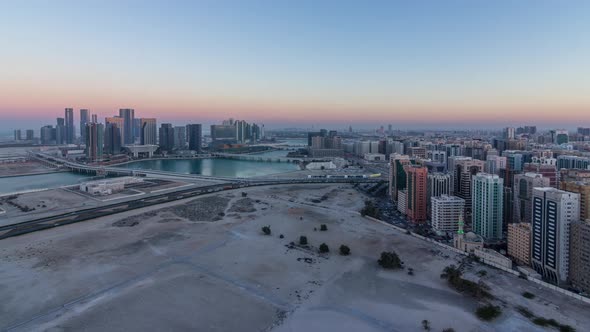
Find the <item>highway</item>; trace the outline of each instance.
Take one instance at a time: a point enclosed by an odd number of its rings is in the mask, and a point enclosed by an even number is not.
[[[254,186],[262,186],[288,184],[312,184],[335,183],[356,183],[377,182],[380,180],[371,178],[361,179],[324,178],[320,179],[285,179],[263,180],[252,180],[248,182],[215,184],[196,188],[182,189],[177,191],[165,193],[141,199],[110,204],[105,206],[95,207],[37,219],[0,227],[0,240],[6,238],[46,229],[70,224],[127,211],[183,199],[226,190],[232,190]]]

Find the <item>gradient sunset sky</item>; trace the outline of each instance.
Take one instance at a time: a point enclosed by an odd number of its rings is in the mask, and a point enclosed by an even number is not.
[[[0,127],[4,129],[36,127],[53,123],[66,107],[78,108],[88,108],[102,118],[117,113],[118,108],[134,108],[138,117],[157,117],[159,122],[216,122],[228,117],[266,123],[271,126],[351,125],[359,127],[392,123],[396,127],[437,128],[494,127],[522,124],[536,124],[542,127],[590,125],[590,1],[439,0],[375,1],[261,1],[247,0],[225,1],[35,1],[0,1]]]

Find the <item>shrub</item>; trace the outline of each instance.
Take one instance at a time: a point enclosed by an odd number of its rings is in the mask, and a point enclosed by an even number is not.
[[[341,245],[339,249],[340,255],[341,255],[345,256],[350,255],[350,249],[349,247],[345,245]]]
[[[284,237],[283,233],[282,235],[281,233],[279,236],[280,239],[283,239]]]
[[[528,299],[532,299],[535,298],[535,294],[528,292],[524,292],[523,291],[522,296]]]
[[[402,263],[398,255],[393,251],[391,252],[382,252],[381,255],[380,259],[378,261],[379,265],[384,268],[391,269],[398,269],[402,268]]]
[[[423,320],[422,322],[422,326],[425,331],[429,331],[431,330],[430,323],[428,320]]]
[[[446,328],[441,331],[443,332],[454,332],[456,331],[452,328]]]
[[[319,246],[319,249],[320,253],[327,253],[329,252],[329,248],[327,244],[323,243]]]
[[[480,307],[476,310],[476,314],[479,319],[486,321],[490,321],[496,318],[501,315],[501,308],[498,306],[496,306],[489,304],[488,305]]]
[[[243,197],[247,197],[247,193],[246,192],[242,192],[241,195]]]
[[[479,270],[477,274],[481,277],[483,277],[487,275],[487,271],[485,270]]]
[[[263,226],[262,228],[262,232],[266,235],[270,235],[271,233],[271,231],[270,226]]]
[[[301,245],[307,245],[308,243],[307,237],[305,236],[300,236],[299,243]]]
[[[528,310],[527,308],[520,306],[519,306],[516,308],[519,313],[525,317],[529,319],[531,319],[535,317],[533,313]]]
[[[327,231],[327,226],[326,224],[322,224],[320,227],[320,231]]]

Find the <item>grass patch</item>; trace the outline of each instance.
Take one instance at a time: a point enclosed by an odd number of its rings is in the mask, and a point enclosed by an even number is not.
[[[496,318],[500,316],[502,312],[500,307],[489,304],[488,305],[480,307],[476,310],[476,314],[479,319],[486,321],[491,321]]]

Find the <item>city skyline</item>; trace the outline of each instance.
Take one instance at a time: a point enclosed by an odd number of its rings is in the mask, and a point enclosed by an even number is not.
[[[0,56],[4,74],[0,79],[2,130],[21,128],[25,122],[50,123],[64,107],[89,109],[103,118],[122,108],[133,108],[146,117],[156,117],[172,123],[192,122],[213,123],[228,117],[254,119],[274,127],[308,127],[330,123],[343,127],[353,124],[361,128],[390,123],[399,128],[498,128],[519,123],[534,123],[541,127],[574,127],[590,118],[586,111],[590,105],[590,68],[584,64],[590,53],[588,36],[579,33],[590,28],[585,16],[590,4],[580,1],[562,3],[497,1],[484,4],[456,1],[342,3],[330,1],[320,3],[301,2],[296,5],[283,2],[177,2],[171,7],[163,3],[103,2],[92,5],[63,1],[31,4],[5,3],[0,5],[1,12],[9,14],[0,21],[0,34],[9,47]]]

